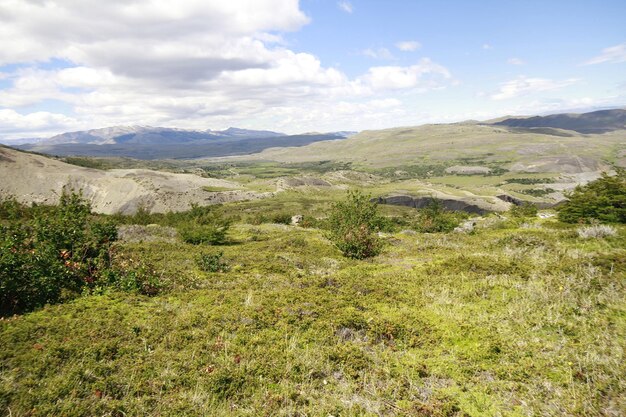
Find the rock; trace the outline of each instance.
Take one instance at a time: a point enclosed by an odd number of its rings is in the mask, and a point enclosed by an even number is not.
[[[405,206],[416,208],[418,209],[427,207],[433,201],[433,197],[414,197],[406,195],[397,195],[399,196],[382,197],[376,198],[371,201],[381,204],[385,204]],[[473,214],[483,215],[488,213],[489,211],[478,205],[458,199],[437,199],[443,206],[446,210],[461,211]]]
[[[459,226],[454,229],[454,232],[459,233],[469,233],[473,231],[477,223],[473,220],[468,220]]]
[[[522,200],[518,198],[506,194],[502,194],[497,196],[497,198],[503,201],[508,202],[512,204],[517,206],[521,206],[525,203],[531,203],[535,205],[539,209],[543,209],[550,208],[554,207],[560,203],[555,204],[548,202],[533,202]]]
[[[491,173],[491,169],[487,167],[481,166],[453,166],[445,169],[445,172],[450,174],[473,175],[485,175]]]

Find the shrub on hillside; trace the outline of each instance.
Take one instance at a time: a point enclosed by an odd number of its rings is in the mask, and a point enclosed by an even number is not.
[[[538,212],[538,208],[535,204],[528,202],[524,202],[520,205],[514,205],[510,208],[509,213],[514,217],[519,217],[517,218],[526,217],[536,217]]]
[[[209,224],[205,225],[193,223],[188,223],[179,227],[178,230],[180,236],[184,242],[197,245],[202,244],[218,245],[226,243],[227,239],[227,232],[230,225],[224,224],[226,225]]]
[[[187,243],[196,244],[206,244],[217,245],[226,243],[227,239],[227,233],[230,227],[231,223],[230,219],[225,218],[221,211],[216,208],[193,205],[191,211],[187,213],[188,219],[177,227],[180,237]]]
[[[376,203],[371,202],[369,197],[357,191],[349,191],[346,200],[335,203],[332,208],[327,222],[329,238],[338,249],[347,257],[358,259],[362,259],[374,256],[380,252],[382,244],[376,233],[382,220],[378,213]]]
[[[29,311],[49,303],[56,303],[80,294],[85,287],[93,286],[110,263],[110,245],[117,237],[115,226],[105,222],[97,222],[90,218],[90,205],[83,199],[81,194],[65,192],[61,195],[59,205],[42,210],[32,210],[29,216],[11,220],[0,227],[0,314],[5,315]]]
[[[586,185],[576,187],[573,192],[567,195],[568,201],[559,208],[558,218],[562,221],[568,223],[588,223],[595,219],[602,222],[613,223],[626,223],[626,170],[620,169],[615,176],[610,176],[604,172],[601,178]]]
[[[226,272],[230,269],[228,263],[222,259],[223,255],[222,251],[217,253],[203,253],[198,257],[196,262],[198,266],[202,271],[215,273],[216,272]]]
[[[426,233],[449,232],[453,231],[467,216],[465,213],[445,210],[441,201],[433,198],[429,204],[418,212],[416,219],[412,224],[412,228],[419,232]]]

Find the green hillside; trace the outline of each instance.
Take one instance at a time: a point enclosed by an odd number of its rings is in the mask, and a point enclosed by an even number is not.
[[[295,162],[329,160],[351,161],[357,166],[380,168],[425,165],[442,162],[452,165],[484,165],[518,171],[543,172],[568,172],[575,173],[602,170],[614,163],[625,165],[624,154],[626,147],[626,138],[623,130],[597,135],[586,135],[575,132],[554,129],[547,131],[465,123],[458,124],[430,125],[363,132],[342,141],[319,142],[298,148],[269,149],[259,154],[254,158],[287,162]],[[243,156],[238,159],[250,159],[250,156]]]
[[[581,238],[574,227],[553,219],[482,217],[472,233],[420,233],[410,230],[415,210],[399,207],[381,207],[383,215],[396,217],[398,224],[382,235],[384,243],[380,256],[361,261],[346,259],[327,239],[322,223],[315,223],[339,196],[330,193],[290,192],[274,200],[227,204],[220,209],[235,221],[223,246],[185,244],[168,225],[176,225],[186,214],[118,216],[120,238],[111,251],[115,268],[156,281],[161,292],[151,296],[105,288],[64,303],[0,320],[0,408],[9,416],[167,415],[252,416],[260,415],[435,416],[618,415],[626,406],[624,391],[625,288],[626,228],[615,225],[616,236]],[[281,220],[280,213],[303,213],[309,228],[267,223]],[[199,263],[202,254],[220,262]]]

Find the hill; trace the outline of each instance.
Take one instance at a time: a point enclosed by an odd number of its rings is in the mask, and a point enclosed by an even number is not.
[[[14,196],[22,203],[55,204],[65,187],[81,190],[92,204],[94,211],[102,213],[133,213],[140,207],[156,212],[177,211],[188,210],[192,203],[203,205],[258,198],[265,195],[248,191],[239,184],[219,179],[204,178],[191,174],[180,174],[143,169],[113,169],[106,171],[75,166],[47,157],[0,146],[0,178],[4,178],[0,185],[0,197]]]
[[[579,114],[559,114],[544,116],[538,116],[523,118],[509,118],[493,123],[493,125],[513,127],[532,128],[554,128],[574,131],[585,134],[603,133],[626,129],[626,110],[622,109],[611,109]]]
[[[315,143],[299,148],[268,149],[257,155],[234,158],[234,160],[264,160],[286,162],[297,162],[326,160],[351,162],[356,166],[378,169],[390,167],[401,171],[408,167],[442,164],[447,167],[458,166],[482,166],[504,169],[514,172],[548,172],[577,174],[611,169],[612,165],[626,166],[626,143],[623,130],[599,134],[582,134],[577,132],[552,129],[544,130],[472,123],[459,123],[397,128],[374,131],[365,131],[341,141]]]

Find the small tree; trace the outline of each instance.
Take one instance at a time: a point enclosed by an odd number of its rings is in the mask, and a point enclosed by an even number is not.
[[[622,169],[618,169],[617,175],[613,176],[603,173],[601,178],[584,186],[577,186],[571,193],[566,196],[568,200],[559,210],[559,220],[569,223],[588,223],[593,219],[603,222],[614,223],[626,223],[626,171]]]
[[[376,234],[383,219],[378,214],[377,204],[370,201],[370,196],[365,195],[358,191],[348,191],[346,200],[333,204],[328,221],[329,230],[328,237],[343,254],[347,257],[358,259],[362,259],[374,256],[381,252],[382,243]]]

